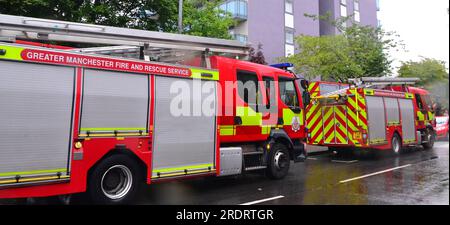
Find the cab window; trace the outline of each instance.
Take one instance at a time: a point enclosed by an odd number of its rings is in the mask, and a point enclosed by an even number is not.
[[[243,101],[248,104],[248,106],[258,112],[258,102],[261,102],[261,96],[259,91],[258,80],[257,74],[253,72],[247,71],[237,71],[238,94]]]
[[[429,110],[433,110],[433,102],[430,96],[428,95],[422,95],[422,97],[424,104],[427,108]]]
[[[266,99],[266,103],[263,108],[262,106],[259,110],[263,109],[266,111],[270,110],[273,106],[274,108],[276,104],[275,99],[275,86],[274,79],[271,77],[265,76],[263,77],[263,81],[265,88],[265,92],[264,94]]]
[[[284,104],[288,105],[291,109],[298,108],[300,107],[297,94],[295,87],[295,80],[290,79],[280,78],[279,81],[279,87],[280,97]]]
[[[419,94],[415,94],[416,101],[417,107],[421,110],[425,109],[424,108],[422,101],[422,99],[420,95]]]

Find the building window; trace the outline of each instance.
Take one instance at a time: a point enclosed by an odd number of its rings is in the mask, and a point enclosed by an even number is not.
[[[355,0],[354,5],[354,18],[356,22],[360,22],[360,9],[359,0]]]
[[[285,13],[285,26],[289,28],[294,28],[294,16],[291,14],[289,14]]]
[[[246,1],[242,0],[229,0],[220,5],[219,8],[220,9],[231,14],[233,18],[238,19],[243,19],[245,20],[248,16],[248,6]]]
[[[340,4],[343,5],[347,5],[347,4],[346,0],[340,0]]]
[[[354,5],[354,10],[356,11],[360,11],[359,5],[360,7],[359,0],[355,0]]]
[[[242,43],[246,44],[248,41],[248,36],[246,35],[239,34],[235,34],[233,35],[235,40],[237,40]]]
[[[341,17],[347,17],[347,9],[346,5],[341,5],[343,4],[340,5]]]
[[[294,55],[295,51],[295,46],[291,44],[286,44],[285,47],[285,56],[288,57],[292,55]]]
[[[360,22],[360,12],[359,11],[355,11],[354,16],[356,22]]]
[[[286,32],[286,43],[289,44],[294,44],[294,31],[289,29],[287,29]]]
[[[292,2],[288,0],[286,0],[285,3],[285,12],[288,13],[293,14],[293,2]]]

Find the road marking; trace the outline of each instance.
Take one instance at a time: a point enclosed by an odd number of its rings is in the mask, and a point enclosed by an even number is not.
[[[280,195],[278,196],[277,196],[269,198],[258,200],[250,202],[239,204],[242,205],[251,205],[260,203],[269,201],[277,199],[284,198],[284,196]]]
[[[344,183],[368,177],[377,175],[383,173],[389,172],[395,170],[403,168],[410,166],[412,165],[410,164],[406,164],[408,165],[405,165],[389,169],[373,173],[357,177],[348,179],[346,180],[339,181],[339,183]]]
[[[319,160],[317,158],[309,157],[307,157],[307,159],[314,160]]]

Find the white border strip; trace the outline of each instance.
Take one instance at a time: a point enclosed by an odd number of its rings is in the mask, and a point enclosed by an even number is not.
[[[250,202],[239,204],[242,205],[251,205],[260,203],[269,201],[277,199],[284,198],[284,196],[280,195],[278,196],[277,196],[269,198],[258,200]]]
[[[339,181],[339,183],[344,183],[352,181],[359,179],[360,179],[372,176],[387,172],[403,168],[411,166],[411,164],[406,164],[408,165],[405,165],[389,169],[373,173],[357,177],[348,179],[346,180]]]

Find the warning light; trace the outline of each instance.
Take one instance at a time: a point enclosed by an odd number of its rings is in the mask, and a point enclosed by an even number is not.
[[[82,148],[82,143],[80,142],[76,142],[75,144],[75,148],[78,149]]]

